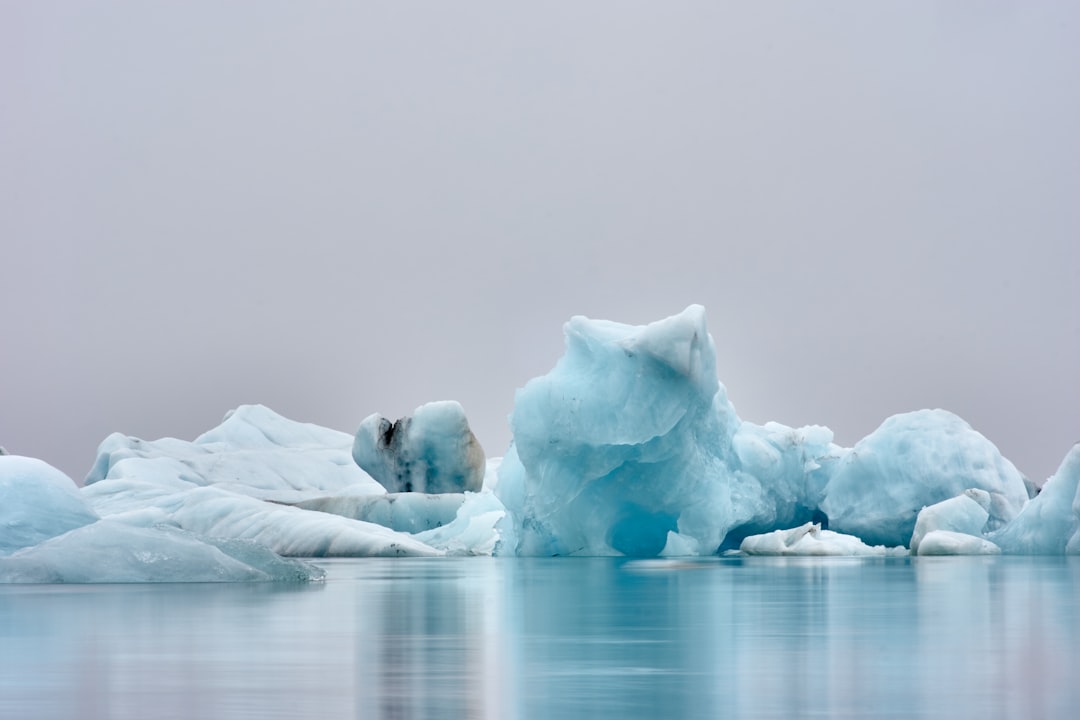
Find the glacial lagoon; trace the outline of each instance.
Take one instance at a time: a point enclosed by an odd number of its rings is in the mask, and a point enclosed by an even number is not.
[[[688,560],[632,560],[624,558],[372,558],[317,561],[328,573],[323,584],[0,585],[0,717],[32,720],[198,718],[494,718],[868,718],[1075,718],[1080,708],[1080,561],[1078,557],[825,558],[717,558]]]

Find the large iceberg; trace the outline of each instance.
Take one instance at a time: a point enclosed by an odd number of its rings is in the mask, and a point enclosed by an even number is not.
[[[641,327],[575,317],[565,326],[566,353],[549,374],[533,380],[517,393],[511,423],[515,443],[500,467],[497,494],[513,518],[514,552],[527,555],[579,555],[620,554],[649,557],[677,547],[679,554],[713,554],[727,540],[811,521],[839,452],[828,429],[814,426],[795,430],[772,422],[764,427],[741,422],[716,376],[714,342],[706,330],[704,308],[693,305],[679,315]]]

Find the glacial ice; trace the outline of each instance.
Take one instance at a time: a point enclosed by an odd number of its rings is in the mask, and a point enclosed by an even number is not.
[[[2,456],[0,466],[0,582],[68,583],[107,582],[201,582],[277,580],[306,581],[322,579],[323,571],[306,563],[280,558],[262,545],[237,540],[201,538],[160,523],[164,516],[142,510],[129,513],[146,526],[133,525],[117,519],[100,519],[69,477],[40,460],[16,456]]]
[[[353,437],[346,433],[287,419],[261,405],[246,405],[229,412],[219,426],[201,435],[192,442],[169,438],[147,441],[114,433],[101,442],[96,459],[84,482],[87,487],[105,479],[126,478],[167,485],[180,481],[199,486],[209,486],[266,500],[294,502],[321,496],[365,495],[382,494],[385,490],[353,462],[351,455]]]
[[[923,508],[918,514],[909,545],[911,554],[915,555],[920,554],[920,544],[929,533],[940,531],[959,533],[981,538],[987,526],[991,501],[990,494],[984,490],[971,488],[957,496]]]
[[[103,519],[19,551],[7,557],[0,557],[0,582],[33,583],[128,583],[151,582],[247,582],[270,581],[306,582],[324,579],[324,571],[306,562],[280,557],[258,543],[204,538],[169,527],[141,527],[129,525],[119,520]]]
[[[0,556],[8,555],[22,548],[33,546],[48,539],[97,521],[98,516],[79,492],[72,480],[59,470],[38,459],[6,454],[0,456]]]
[[[946,530],[933,530],[924,536],[919,546],[917,554],[921,556],[962,555],[991,555],[1000,554],[1001,550],[997,545],[980,537],[965,533]]]
[[[356,434],[352,452],[355,462],[390,492],[455,493],[480,490],[485,472],[485,456],[482,448],[470,429],[463,407],[455,401],[438,401],[419,406],[412,415],[393,422],[376,413],[363,420]]]
[[[1007,554],[1045,555],[1050,554],[1080,554],[1080,442],[1071,448],[1054,474],[1044,485],[1040,494],[1028,502],[1013,521],[988,537]]]
[[[1029,498],[1023,477],[992,443],[957,416],[944,410],[922,410],[890,417],[875,431],[858,442],[838,465],[826,488],[821,508],[828,517],[830,528],[856,535],[871,544],[899,545],[910,541],[919,509],[957,495],[969,488],[985,489],[990,495],[989,530],[1000,527],[1013,518]]]
[[[794,429],[773,422],[760,426],[740,420],[716,376],[714,344],[706,329],[704,308],[692,306],[679,315],[641,327],[575,317],[565,326],[566,352],[549,374],[531,381],[517,393],[511,421],[515,444],[503,459],[496,492],[512,518],[517,553],[526,555],[623,554],[632,555],[713,554],[726,543],[734,548],[743,537],[812,521],[831,473],[843,454],[827,428],[815,426]]]
[[[751,536],[744,538],[739,548],[742,553],[748,555],[793,556],[871,556],[908,555],[907,549],[902,546],[891,548],[883,546],[869,546],[856,537],[823,529],[817,523],[807,523],[799,527]]]
[[[946,410],[925,410],[893,416],[850,449],[837,446],[828,427],[743,422],[717,379],[715,350],[702,307],[692,306],[675,316],[640,327],[576,317],[565,325],[566,352],[550,372],[519,389],[510,420],[514,438],[504,457],[485,460],[457,402],[425,404],[386,439],[386,423],[377,414],[365,420],[356,436],[284,418],[263,406],[243,406],[228,414],[222,424],[190,442],[169,438],[149,442],[115,433],[104,440],[83,489],[40,460],[0,456],[0,582],[317,579],[318,571],[280,556],[597,555],[688,557],[741,549],[744,554],[829,555],[897,554],[908,544],[913,554],[1080,553],[1080,445],[1073,448],[1036,498],[1029,484],[986,438]],[[356,463],[362,462],[390,487],[414,491],[390,493]]]

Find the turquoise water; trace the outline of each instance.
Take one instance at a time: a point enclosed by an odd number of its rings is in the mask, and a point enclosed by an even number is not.
[[[0,586],[0,718],[590,718],[799,718],[803,717],[1080,718],[1080,559],[1004,558],[832,559],[720,559],[690,563],[609,559],[470,559],[368,559],[325,562],[327,583],[308,587],[225,585]]]

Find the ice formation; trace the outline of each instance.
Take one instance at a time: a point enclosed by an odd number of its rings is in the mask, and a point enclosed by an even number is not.
[[[262,499],[292,502],[328,495],[367,495],[384,493],[384,489],[354,463],[351,456],[352,437],[346,433],[288,419],[261,405],[245,405],[227,414],[221,425],[204,433],[192,442],[171,438],[149,441],[114,433],[101,442],[96,460],[84,482],[88,486],[106,479],[125,478],[163,485],[180,483],[217,488]]]
[[[1006,553],[1039,555],[1044,554],[1080,554],[1080,443],[1076,443],[1070,450],[1055,473],[1044,485],[1040,494],[1028,502],[1013,521],[988,537]]]
[[[828,517],[830,528],[857,535],[870,544],[905,545],[911,538],[919,509],[957,495],[970,487],[985,490],[990,496],[989,517],[990,529],[1000,527],[1013,518],[1028,498],[1023,476],[1004,458],[993,444],[958,417],[944,410],[923,410],[891,417],[872,433],[858,442],[838,465],[827,486],[821,508]]]
[[[985,531],[990,516],[991,498],[988,492],[978,489],[967,489],[960,495],[924,508],[918,514],[909,544],[911,555],[919,554],[921,543],[928,534],[941,531],[964,534],[980,538]]]
[[[904,555],[908,554],[907,549],[902,546],[890,548],[883,546],[869,546],[856,537],[823,529],[817,523],[807,523],[799,527],[751,536],[743,539],[739,549],[743,554],[750,555],[794,556],[871,556]]]
[[[1080,553],[1080,445],[1073,448],[1038,496],[1029,500],[1030,485],[987,439],[948,411],[926,410],[893,416],[849,450],[835,445],[828,428],[742,422],[717,379],[715,351],[701,306],[691,306],[678,315],[641,327],[575,317],[566,324],[566,351],[552,371],[518,390],[511,419],[514,441],[503,459],[485,460],[457,402],[422,405],[411,418],[392,424],[376,414],[365,420],[356,436],[284,418],[262,406],[243,406],[192,442],[168,438],[149,442],[115,433],[104,440],[83,489],[41,460],[0,456],[0,581],[45,582],[318,579],[318,569],[281,556],[593,555],[668,556],[708,555],[740,548],[744,554],[849,555],[911,554]]]
[[[357,464],[391,492],[454,493],[480,490],[485,472],[485,456],[482,448],[470,429],[462,406],[455,401],[438,401],[417,407],[413,415],[393,422],[376,413],[363,420],[356,434],[352,454]]]
[[[663,554],[714,554],[726,541],[734,548],[743,537],[812,521],[833,468],[842,456],[827,427],[792,429],[776,423],[760,426],[740,421],[716,376],[714,344],[706,329],[704,308],[692,306],[679,315],[641,327],[575,317],[566,326],[566,353],[549,374],[531,381],[517,394],[511,421],[515,444],[500,466],[497,493],[512,517],[517,553],[526,555],[621,554],[640,556]]]
[[[2,455],[0,459],[0,557],[96,521],[98,517],[71,480],[63,473],[41,460],[13,455]]]
[[[282,580],[305,581],[322,579],[323,571],[307,563],[281,558],[259,543],[200,537],[160,522],[163,515],[139,511],[136,525],[119,519],[100,519],[71,479],[61,472],[39,460],[16,456],[0,456],[0,582],[194,582]]]

